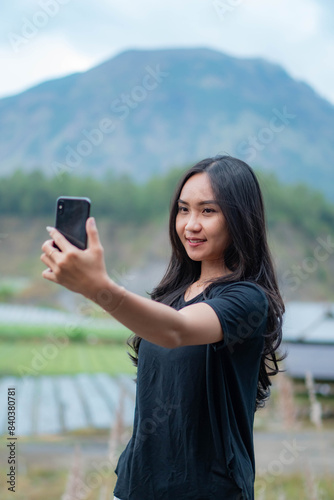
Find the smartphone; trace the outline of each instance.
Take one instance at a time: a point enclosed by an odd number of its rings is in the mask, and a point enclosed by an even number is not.
[[[62,196],[57,198],[56,205],[56,218],[55,227],[70,243],[83,250],[87,248],[87,244],[86,221],[90,214],[91,199],[84,197],[72,197]],[[60,250],[54,241],[53,245]]]

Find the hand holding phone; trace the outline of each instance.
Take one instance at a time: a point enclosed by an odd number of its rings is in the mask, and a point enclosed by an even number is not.
[[[83,250],[87,248],[87,243],[86,222],[90,214],[90,210],[91,202],[89,198],[85,197],[73,197],[63,196],[57,198],[56,207],[56,217],[55,228],[71,243],[80,249]],[[53,245],[60,250],[54,241]]]
[[[57,199],[56,227],[46,227],[50,238],[43,242],[41,260],[48,268],[42,272],[43,278],[56,283],[91,300],[96,300],[100,297],[101,291],[107,290],[111,286],[116,286],[109,277],[106,268],[103,249],[94,218],[89,216],[90,200],[83,198],[63,197]],[[107,293],[107,302],[114,300],[114,293]],[[89,240],[89,248],[85,249]]]

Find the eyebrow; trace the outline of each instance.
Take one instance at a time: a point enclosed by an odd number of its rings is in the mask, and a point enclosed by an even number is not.
[[[219,203],[215,200],[206,200],[198,203],[199,206],[208,204],[212,204],[219,205]],[[178,201],[178,203],[180,203],[184,204],[189,205],[189,203],[179,198]]]

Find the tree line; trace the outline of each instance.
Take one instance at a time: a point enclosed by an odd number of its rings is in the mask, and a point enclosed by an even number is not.
[[[163,174],[154,176],[144,183],[135,182],[129,175],[115,176],[110,174],[102,181],[91,177],[80,177],[65,173],[60,177],[47,177],[40,169],[28,173],[18,169],[9,176],[0,178],[0,215],[15,215],[24,217],[49,216],[55,213],[55,204],[57,196],[88,196],[92,202],[92,215],[105,216],[118,223],[133,222],[138,224],[163,219],[168,215],[171,197],[180,177],[187,168],[174,168]],[[310,237],[316,237],[320,232],[331,234],[334,222],[334,204],[329,202],[321,193],[303,184],[288,185],[280,182],[275,174],[257,170],[256,172],[263,192],[266,209],[267,223],[270,230],[278,224],[288,224],[303,230]]]

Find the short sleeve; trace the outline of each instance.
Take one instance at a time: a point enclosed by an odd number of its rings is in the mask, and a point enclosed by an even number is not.
[[[204,301],[215,311],[222,327],[223,335],[223,340],[211,344],[214,350],[227,346],[233,351],[235,346],[243,343],[263,334],[266,328],[268,307],[268,303],[265,292],[256,284],[248,282],[238,282],[216,290],[214,296]]]

